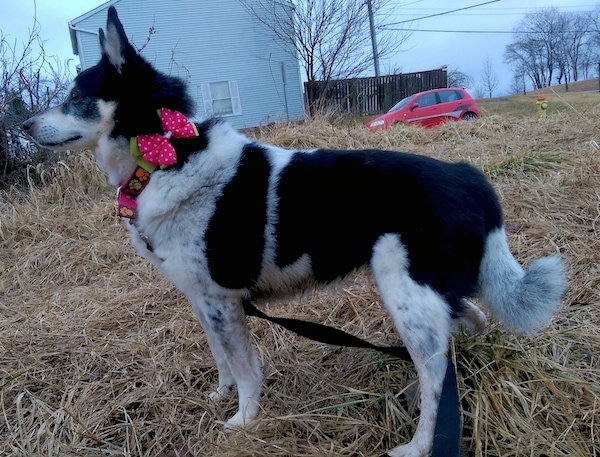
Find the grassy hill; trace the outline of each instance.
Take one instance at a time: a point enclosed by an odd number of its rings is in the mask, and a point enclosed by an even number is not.
[[[598,78],[570,83],[568,93],[565,85],[557,85],[540,90],[532,91],[524,95],[514,95],[496,98],[478,99],[477,102],[484,116],[497,115],[504,115],[516,117],[529,117],[537,114],[536,99],[541,92],[545,95],[548,103],[548,114],[563,112],[569,112],[585,116],[596,108],[600,103],[600,96]]]

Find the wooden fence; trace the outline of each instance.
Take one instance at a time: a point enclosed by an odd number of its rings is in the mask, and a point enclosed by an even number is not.
[[[421,91],[438,88],[447,87],[447,72],[446,67],[428,71],[384,76],[325,81],[310,81],[304,83],[305,89],[306,106],[311,114],[321,111],[363,115],[371,115],[386,112],[403,98]]]

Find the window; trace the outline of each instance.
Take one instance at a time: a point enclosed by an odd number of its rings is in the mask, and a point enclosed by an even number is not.
[[[437,104],[436,94],[434,93],[430,93],[422,96],[417,99],[416,102],[419,106],[419,108],[420,108]]]
[[[205,112],[210,115],[222,116],[241,115],[242,113],[239,95],[236,81],[220,81],[201,85],[203,99]]]
[[[391,108],[388,112],[390,113],[398,110],[406,105],[412,97],[413,96],[408,96],[403,99]]]
[[[462,98],[460,92],[452,90],[448,90],[450,91],[443,91],[439,92],[439,95],[442,103],[458,100]]]

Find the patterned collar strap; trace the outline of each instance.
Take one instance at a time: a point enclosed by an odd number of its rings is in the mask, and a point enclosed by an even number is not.
[[[137,207],[137,203],[136,198],[143,190],[149,182],[151,172],[148,171],[140,166],[138,166],[128,180],[118,188],[117,193],[116,215],[122,217],[134,219],[135,218]]]
[[[118,188],[116,214],[121,217],[135,218],[137,206],[136,198],[148,184],[151,175],[157,168],[164,169],[177,163],[176,151],[171,142],[171,138],[191,138],[199,136],[195,124],[187,119],[182,113],[165,108],[156,111],[161,119],[163,134],[148,134],[130,138],[130,152],[132,156],[136,157],[137,167],[131,177]]]

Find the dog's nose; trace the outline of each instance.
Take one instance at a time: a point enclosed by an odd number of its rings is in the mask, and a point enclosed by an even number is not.
[[[26,131],[30,129],[34,124],[35,120],[34,122],[33,118],[29,118],[22,123],[22,128]]]

